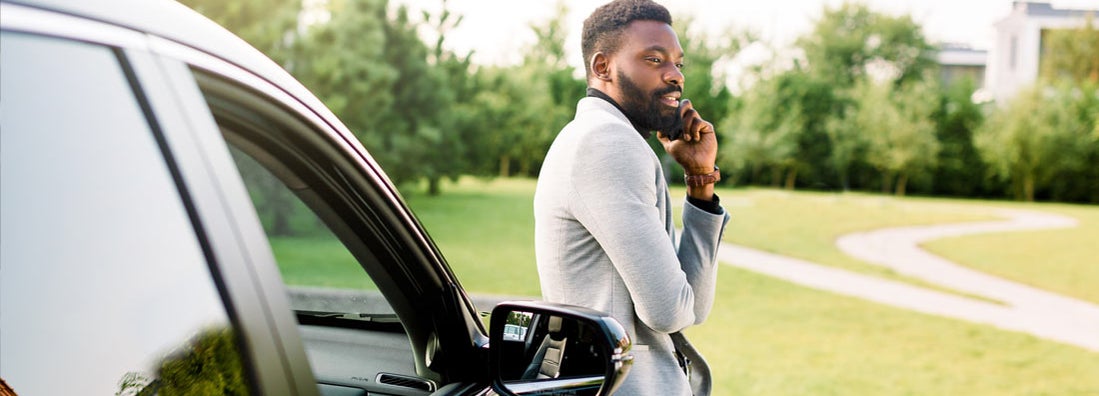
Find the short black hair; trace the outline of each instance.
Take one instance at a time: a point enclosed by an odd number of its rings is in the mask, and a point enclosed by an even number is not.
[[[632,22],[638,20],[645,20],[661,22],[672,25],[671,15],[665,7],[650,0],[615,0],[596,9],[584,22],[582,33],[582,54],[585,64],[586,76],[591,77],[591,57],[597,52],[603,52],[608,55],[612,54],[619,49],[621,42],[621,33]]]

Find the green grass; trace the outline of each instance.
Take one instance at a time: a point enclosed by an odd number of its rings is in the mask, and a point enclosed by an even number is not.
[[[1026,335],[960,321],[930,316],[806,288],[731,267],[721,267],[717,301],[707,322],[688,331],[712,364],[718,395],[875,395],[882,394],[1005,395],[1099,395],[1099,357],[1095,353]],[[886,278],[902,278],[888,270],[851,259],[834,248],[834,238],[844,233],[892,226],[994,219],[982,206],[989,202],[910,198],[900,199],[863,194],[835,194],[736,189],[719,191],[733,218],[725,234],[729,241]],[[538,296],[537,277],[533,259],[532,180],[499,180],[491,182],[465,179],[457,185],[447,185],[441,198],[406,193],[406,197],[470,292]],[[1099,245],[1092,243],[1074,247],[1085,252],[1066,258],[1065,269],[1086,266],[1099,256]],[[1023,249],[1045,250],[1038,232],[1016,242]],[[1082,272],[1084,285],[1099,285],[1099,274]],[[1025,257],[1018,257],[1018,267],[1026,267]],[[1088,213],[1091,208],[1067,207],[1070,212],[1078,209]],[[967,245],[950,248],[965,251]]]
[[[1099,395],[1099,354],[1022,334],[964,322],[909,312],[856,299],[799,287],[776,279],[730,267],[720,269],[717,300],[708,321],[687,331],[689,336],[710,362],[718,395]]]
[[[314,237],[308,238],[286,237],[274,237],[270,239],[273,251],[278,260],[279,268],[285,283],[292,285],[311,286],[333,288],[377,290],[374,285],[354,258],[335,237]]]
[[[533,248],[533,181],[500,179],[489,181],[467,178],[460,185],[444,184],[445,191],[442,195],[433,197],[422,194],[403,194],[410,206],[434,240],[463,285],[467,290],[481,293],[520,296],[540,296],[540,289]]]
[[[1000,207],[1034,210],[1064,215],[1077,219],[1080,223],[1076,228],[1027,232],[1010,232],[969,236],[932,241],[924,245],[927,250],[951,259],[963,265],[1019,282],[1093,302],[1099,304],[1099,206],[1052,204],[1029,204],[995,203]]]
[[[930,289],[991,301],[987,299],[901,275],[889,268],[860,261],[846,255],[835,246],[835,240],[844,234],[896,226],[936,224],[996,219],[985,210],[969,208],[944,201],[920,199],[898,199],[890,197],[858,193],[842,193],[794,192],[764,189],[719,190],[725,207],[732,217],[723,239],[730,242],[865,274],[903,282]],[[686,193],[681,189],[673,189],[672,194],[681,196]]]
[[[711,363],[718,395],[1099,395],[1099,354],[1022,334],[956,320],[931,316],[807,288],[724,265],[720,270],[717,300],[708,321],[687,331]],[[863,194],[837,194],[735,189],[719,191],[733,218],[725,234],[728,241],[885,278],[901,278],[888,270],[845,257],[831,243],[843,233],[891,226],[990,219],[987,204],[1063,213],[1081,219],[1080,229],[996,234],[937,241],[929,245],[932,250],[966,264],[1062,292],[1094,300],[1094,285],[1099,284],[1095,257],[1099,257],[1099,208],[1067,205],[1044,205],[915,198],[900,199]],[[459,184],[444,184],[444,195],[432,198],[416,191],[403,194],[434,239],[470,293],[539,296],[533,252],[532,180],[462,180]],[[281,261],[290,253],[312,264],[284,266],[284,277],[339,287],[360,287],[340,284],[333,278],[362,278],[310,265],[339,262],[348,258],[329,257],[325,247],[314,241],[276,239],[274,244]]]

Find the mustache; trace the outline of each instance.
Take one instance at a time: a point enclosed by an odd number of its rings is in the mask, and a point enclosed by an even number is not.
[[[654,95],[658,97],[667,95],[668,94],[675,92],[682,93],[684,89],[680,86],[674,85],[664,89],[660,90],[654,93]]]

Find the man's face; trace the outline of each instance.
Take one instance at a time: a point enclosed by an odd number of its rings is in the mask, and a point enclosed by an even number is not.
[[[614,55],[614,69],[617,75],[616,81],[620,96],[618,100],[628,118],[640,129],[660,131],[667,133],[681,128],[682,121],[678,108],[683,86],[683,75],[680,70],[683,59],[683,51],[674,32],[670,26],[661,22],[651,21],[633,21],[624,32],[622,47]]]

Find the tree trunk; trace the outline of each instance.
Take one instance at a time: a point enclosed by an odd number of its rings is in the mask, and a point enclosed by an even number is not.
[[[1024,199],[1028,202],[1034,202],[1034,192],[1035,186],[1034,176],[1031,174],[1025,174],[1023,182],[1023,189]]]
[[[507,178],[510,174],[510,157],[506,155],[500,157],[499,168],[499,172],[500,177]]]
[[[281,236],[289,236],[293,235],[293,230],[289,221],[293,207],[285,190],[273,189],[267,196],[267,206],[270,210],[273,217],[271,234]]]
[[[785,189],[788,190],[794,190],[798,171],[796,167],[792,167],[786,172]]]
[[[777,166],[772,169],[771,180],[771,187],[776,188],[780,186],[782,180],[783,172],[782,168]]]
[[[884,171],[882,175],[882,185],[881,189],[883,194],[889,194],[892,190],[892,172]]]
[[[441,192],[441,178],[436,176],[428,177],[428,196],[438,196]]]
[[[903,171],[898,177],[896,188],[896,196],[903,197],[905,196],[906,192],[907,174]]]

